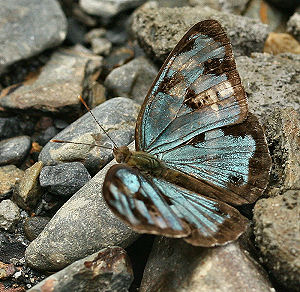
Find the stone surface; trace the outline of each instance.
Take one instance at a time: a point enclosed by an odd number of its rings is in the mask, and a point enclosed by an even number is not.
[[[2,280],[8,278],[14,274],[16,270],[13,264],[6,264],[2,262],[0,262],[0,280]]]
[[[28,154],[30,150],[31,146],[31,141],[30,137],[26,136],[18,136],[20,137],[16,137],[3,140],[0,143],[0,165],[6,165],[11,164],[20,165]]]
[[[229,13],[240,15],[245,11],[249,2],[248,0],[225,0],[227,1],[221,0],[191,0],[189,1],[192,6],[196,6],[198,5],[202,7],[207,6],[214,9],[223,11]]]
[[[192,7],[170,8],[159,7],[157,8],[150,8],[145,5],[135,11],[133,15],[131,29],[133,33],[138,40],[141,46],[149,56],[154,58],[160,61],[164,61],[167,56],[190,27],[199,21],[211,18],[218,20],[226,30],[230,40],[233,46],[233,50],[236,56],[243,55],[250,55],[251,52],[262,52],[264,44],[269,31],[268,26],[261,23],[257,20],[244,17],[216,11],[208,7]]]
[[[104,28],[95,28],[91,30],[85,35],[85,42],[90,43],[91,43],[93,39],[98,38],[100,38],[105,37],[106,31]]]
[[[0,96],[0,106],[6,109],[21,110],[32,112],[59,114],[66,114],[78,116],[81,104],[77,97],[82,94],[87,85],[91,75],[100,70],[102,65],[102,57],[86,53],[76,51],[75,49],[62,49],[55,51],[48,63],[42,68],[40,73],[28,80],[20,84],[14,85],[3,90]],[[87,70],[92,67],[94,70]]]
[[[78,162],[72,162],[70,163],[63,163],[58,165],[52,166],[45,166],[41,171],[39,179],[40,179],[40,185],[45,188],[51,193],[63,196],[70,197],[75,193],[85,184],[92,178],[82,163]]]
[[[300,44],[294,37],[289,34],[285,33],[277,33],[271,32],[268,37],[265,44],[264,51],[264,52],[276,55],[277,54],[283,53],[287,53],[300,54]]]
[[[65,38],[67,29],[67,25],[65,17],[57,1],[51,0],[46,0],[42,1],[36,0],[21,0],[17,1],[1,1],[0,17],[1,21],[0,30],[0,41],[1,45],[0,60],[0,74],[3,73],[8,66],[17,61],[30,57],[43,51],[48,48],[59,45]]]
[[[95,144],[110,147],[112,143],[108,138],[101,130],[97,124],[93,119],[90,113],[86,114],[74,122],[57,135],[55,139],[87,143],[92,145],[61,144],[51,142],[46,145],[41,152],[39,158],[45,165],[54,165],[63,162],[81,161],[90,173],[94,174],[102,168],[108,161],[112,159],[112,150],[93,146]],[[135,124],[139,108],[139,106],[131,100],[123,97],[117,97],[109,100],[93,109],[93,113],[98,121],[108,133],[117,145],[125,145],[130,143],[133,139]]]
[[[42,232],[28,247],[25,254],[26,260],[29,265],[40,270],[59,270],[73,262],[107,246],[117,245],[125,247],[132,243],[139,235],[134,232],[126,225],[117,219],[108,208],[101,194],[102,185],[106,172],[115,162],[112,162],[107,165],[84,186],[66,202],[58,212],[54,216]]]
[[[262,254],[261,258],[263,263],[270,270],[277,281],[288,289],[287,291],[299,291],[300,283],[300,237],[299,220],[300,190],[289,190],[284,193],[273,198],[262,199],[257,202],[254,209],[254,230],[256,243]]]
[[[0,228],[5,230],[8,231],[13,231],[16,225],[20,219],[20,211],[18,207],[15,203],[10,200],[4,200],[0,202]]]
[[[191,291],[203,292],[224,291],[271,291],[272,287],[261,267],[243,250],[238,243],[230,243],[223,247],[211,248],[202,248],[189,245],[182,240],[178,239],[157,238],[155,241],[145,269],[143,278],[139,292],[150,291],[178,292]]]
[[[79,3],[80,7],[88,14],[100,16],[104,21],[109,21],[109,19],[121,12],[126,10],[135,8],[142,4],[146,0],[108,0],[110,1],[104,0],[80,0]]]
[[[3,139],[10,138],[14,136],[18,136],[18,135],[20,131],[20,127],[18,123],[20,122],[18,118],[16,117],[0,117],[0,137],[1,141]]]
[[[19,206],[25,210],[29,211],[33,209],[36,205],[42,194],[42,191],[39,184],[38,178],[43,165],[42,161],[37,162],[29,168],[26,169],[24,175],[19,181],[14,190],[13,196],[13,200]]]
[[[256,115],[261,116],[272,111],[276,107],[282,107],[291,106],[296,110],[300,108],[300,89],[299,85],[300,79],[300,55],[288,54],[274,56],[269,54],[254,53],[251,58],[244,56],[236,58],[237,68],[242,80],[242,83],[247,93],[249,104],[249,110]]]
[[[6,165],[8,166],[4,166],[0,167],[0,200],[6,197],[13,189],[17,181],[23,176],[24,172],[24,171],[19,169],[14,165]]]
[[[300,42],[300,10],[298,11],[296,11],[291,17],[287,23],[287,31],[290,33]]]
[[[24,231],[26,236],[28,240],[33,241],[42,231],[48,223],[49,222],[51,218],[47,217],[37,216],[33,217],[27,217],[24,223]]]
[[[115,69],[109,74],[105,80],[104,85],[111,91],[113,95],[118,96],[124,96],[133,99],[141,105],[147,93],[158,72],[157,68],[145,57],[139,57],[122,66]]]
[[[109,55],[110,52],[112,47],[112,43],[107,39],[105,38],[95,38],[91,40],[92,51],[96,54],[98,55],[102,55],[106,56]]]
[[[59,130],[55,128],[57,127],[51,126],[50,126],[40,135],[36,139],[38,143],[42,146],[46,145],[55,135],[59,133]]]
[[[62,270],[50,276],[32,288],[27,291],[32,292],[45,291],[46,287],[51,291],[104,291],[102,292],[111,291],[127,291],[133,279],[133,273],[129,259],[125,251],[119,247],[108,247],[73,263]]]

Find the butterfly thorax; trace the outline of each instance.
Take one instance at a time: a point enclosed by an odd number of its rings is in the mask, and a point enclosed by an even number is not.
[[[122,146],[120,147],[114,148],[113,152],[115,157],[116,161],[120,163],[125,163],[130,166],[138,169],[142,172],[144,173],[148,173],[154,176],[160,176],[166,167],[165,166],[163,162],[154,156],[148,153],[141,151],[130,151],[128,147],[126,146]]]

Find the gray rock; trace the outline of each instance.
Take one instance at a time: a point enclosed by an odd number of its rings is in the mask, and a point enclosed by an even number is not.
[[[134,232],[126,225],[116,218],[108,208],[101,194],[102,185],[106,172],[115,163],[114,161],[106,166],[64,204],[47,225],[40,235],[27,247],[25,257],[28,264],[33,267],[42,270],[51,270],[53,271],[61,269],[75,261],[107,246],[118,245],[122,247],[126,247],[138,238],[138,234]]]
[[[135,8],[145,2],[145,0],[108,0],[110,1],[104,0],[80,0],[79,3],[80,7],[87,13],[92,15],[96,15],[101,17],[103,21],[108,21],[114,16],[123,11]]]
[[[0,117],[0,140],[16,136],[18,136],[20,132],[19,119],[16,117]]]
[[[70,115],[78,116],[81,104],[77,97],[82,94],[88,83],[90,76],[94,74],[101,69],[102,63],[102,57],[86,53],[75,51],[75,49],[65,50],[59,50],[54,53],[48,63],[41,69],[41,73],[32,79],[24,82],[12,91],[10,86],[3,90],[0,101],[0,105],[6,109],[23,110],[31,112],[64,114],[66,113]],[[87,70],[92,67],[94,70]]]
[[[261,116],[271,112],[276,107],[282,107],[291,106],[296,110],[300,108],[300,89],[299,85],[300,79],[300,56],[292,54],[284,54],[275,56],[267,54],[254,53],[251,58],[244,56],[238,57],[236,60],[238,72],[239,72],[249,100],[249,110],[255,114]]]
[[[237,242],[228,244],[225,246],[214,248],[202,248],[192,246],[179,239],[156,238],[145,269],[139,292],[150,291],[172,291],[176,292],[193,291],[201,292],[214,291],[243,291],[247,292],[258,291],[272,291],[272,287],[266,275],[258,264],[251,258],[247,252],[243,250]]]
[[[71,196],[75,193],[85,184],[91,179],[91,177],[87,170],[82,163],[78,162],[72,162],[70,163],[63,163],[58,165],[52,166],[46,166],[42,169],[39,177],[41,186],[46,188],[51,193],[63,196],[67,196],[67,197]]]
[[[24,174],[22,178],[18,182],[14,190],[13,197],[13,201],[17,203],[17,205],[26,210],[32,210],[36,205],[42,195],[42,191],[39,184],[38,179],[41,170],[43,165],[41,161],[37,162],[29,168],[26,169]]]
[[[300,8],[299,11],[297,11],[292,15],[287,23],[287,31],[290,33],[300,42]]]
[[[0,165],[14,164],[18,165],[22,163],[25,158],[28,154],[30,150],[31,146],[31,141],[30,137],[26,136],[18,136],[20,137],[16,137],[3,140],[0,143]]]
[[[32,217],[27,217],[24,223],[24,231],[26,236],[28,240],[32,241],[37,238],[37,237],[42,231],[48,223],[49,222],[51,218],[39,216],[36,216]]]
[[[8,231],[13,231],[16,225],[20,219],[20,210],[16,204],[10,200],[3,200],[0,204],[0,228],[5,230]]]
[[[105,55],[103,56],[109,55],[110,52],[112,47],[112,43],[107,39],[105,38],[93,38],[91,41],[92,50],[95,54],[100,55]]]
[[[254,209],[254,222],[255,240],[261,252],[261,259],[264,264],[272,273],[275,279],[287,288],[287,291],[299,291],[300,283],[300,240],[299,217],[300,189],[287,191],[282,195],[278,195],[274,198],[262,199],[257,202]]]
[[[77,291],[75,292],[96,291],[103,292],[108,291],[123,292],[128,291],[130,285],[133,280],[133,273],[129,259],[125,251],[119,247],[109,247],[77,261],[60,271],[50,276],[32,288],[27,291],[32,292],[45,291],[45,287],[51,291]]]
[[[0,74],[3,73],[8,66],[15,62],[35,55],[49,48],[59,45],[65,38],[67,30],[67,25],[65,17],[57,1],[51,0],[46,0],[42,1],[36,0],[20,0],[18,1],[1,1],[0,18],[1,19],[0,34],[1,51],[0,56]]]
[[[101,169],[106,163],[112,159],[112,150],[94,146],[94,144],[101,145],[108,147],[112,147],[112,143],[106,135],[101,130],[97,124],[93,119],[89,112],[74,122],[57,135],[55,139],[87,143],[92,145],[61,144],[50,142],[44,147],[38,159],[47,165],[54,165],[63,162],[81,161],[90,173],[95,173]],[[123,97],[117,97],[109,100],[93,109],[93,113],[98,121],[108,133],[117,145],[125,145],[130,143],[133,139],[135,124],[139,108],[139,106],[131,100]]]
[[[136,10],[133,15],[131,28],[133,33],[138,40],[141,46],[150,57],[155,57],[157,60],[164,61],[168,54],[175,46],[184,34],[191,26],[200,21],[205,19],[212,18],[218,20],[225,28],[233,46],[233,50],[236,56],[241,55],[250,55],[251,52],[262,52],[269,30],[268,26],[261,23],[257,20],[244,17],[216,11],[208,7],[197,7],[166,8],[162,7],[154,8],[149,8],[145,5]]]
[[[119,95],[128,97],[133,99],[140,104],[143,102],[146,95],[158,72],[157,68],[145,57],[139,57],[126,64],[113,70],[106,78],[104,84],[115,96]]]
[[[24,171],[19,169],[14,165],[6,165],[8,166],[4,166],[0,167],[0,200],[6,197],[13,189],[17,181],[23,176],[24,172]]]
[[[148,1],[146,5],[155,5],[161,7],[177,7],[190,6],[193,1],[187,0],[155,0],[153,1]]]
[[[55,126],[51,126],[47,128],[42,134],[37,137],[37,142],[42,146],[46,145],[49,141],[51,139],[57,134],[58,134],[59,130],[54,127]]]

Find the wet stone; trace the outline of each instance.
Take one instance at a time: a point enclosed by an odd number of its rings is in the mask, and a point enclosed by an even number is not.
[[[17,181],[23,176],[24,172],[24,171],[19,169],[14,165],[6,165],[8,166],[4,166],[0,167],[0,200],[6,197],[13,189]]]
[[[42,231],[48,223],[49,222],[51,218],[39,216],[34,216],[36,217],[30,217],[26,218],[24,225],[24,231],[26,236],[28,240],[33,241]]]
[[[119,247],[108,247],[73,263],[62,270],[50,276],[32,288],[27,291],[32,292],[44,291],[45,287],[51,291],[68,291],[72,286],[72,291],[128,291],[130,285],[133,280],[133,273],[129,259],[125,251]]]
[[[37,162],[29,168],[25,170],[23,177],[19,181],[14,190],[13,196],[13,200],[19,206],[23,209],[28,211],[33,209],[36,205],[40,198],[42,194],[42,190],[39,184],[38,178],[43,165],[42,161]]]
[[[262,199],[257,202],[254,208],[254,223],[255,241],[261,253],[261,259],[264,264],[272,273],[274,277],[278,282],[286,287],[287,291],[299,291],[300,267],[299,256],[300,258],[300,245],[299,214],[300,190],[289,190],[281,195],[277,194],[275,198]]]
[[[73,195],[77,191],[91,179],[91,177],[87,170],[82,163],[78,162],[73,162],[69,163],[63,163],[58,165],[52,166],[44,166],[40,174],[40,185],[45,188],[51,193],[59,195],[68,197]]]
[[[20,219],[20,211],[18,207],[15,203],[10,200],[4,200],[0,202],[0,228],[5,230],[8,231],[14,231],[16,225]]]
[[[109,55],[110,52],[112,47],[112,43],[107,39],[103,38],[93,38],[91,41],[92,50],[95,54],[100,55],[105,55],[103,56]]]
[[[39,74],[20,84],[9,87],[2,91],[0,97],[0,106],[6,109],[21,110],[25,110],[29,112],[49,113],[62,115],[67,113],[72,116],[79,116],[81,103],[78,99],[78,95],[81,95],[88,83],[90,76],[100,71],[102,64],[102,57],[91,54],[76,51],[75,49],[61,49],[54,52],[49,61],[41,70]],[[87,70],[92,67],[94,70]]]
[[[11,164],[20,165],[28,154],[30,150],[31,146],[31,141],[30,137],[26,136],[18,136],[20,137],[16,137],[3,140],[0,143],[0,165],[6,165]]]
[[[49,48],[59,45],[64,39],[66,35],[67,25],[65,17],[57,1],[49,0],[40,1],[38,0],[22,0],[18,1],[5,1],[1,2],[0,18],[2,24],[0,28],[0,41],[2,49],[0,55],[0,74],[4,72],[8,66],[15,62],[35,55]]]
[[[55,165],[62,162],[68,162],[81,161],[91,174],[94,174],[102,168],[106,163],[112,159],[112,150],[94,146],[95,144],[110,147],[112,143],[106,135],[102,133],[97,124],[93,119],[90,113],[87,113],[74,122],[58,134],[54,139],[92,144],[90,145],[63,144],[50,142],[46,144],[40,154],[39,159],[46,165]],[[105,102],[93,109],[93,113],[98,121],[104,128],[117,145],[125,145],[130,143],[133,139],[135,124],[139,108],[137,104],[131,100],[123,97],[117,97],[109,100]]]
[[[116,162],[114,161],[107,165],[100,171],[62,206],[40,234],[28,247],[25,254],[26,261],[30,266],[40,270],[50,270],[55,271],[61,269],[75,261],[95,252],[96,251],[108,246],[118,245],[124,248],[131,244],[139,235],[133,231],[125,224],[116,218],[116,217],[108,208],[101,194],[102,186],[106,172]]]
[[[262,52],[269,30],[268,26],[257,20],[217,11],[208,7],[197,9],[191,7],[169,8],[160,7],[156,8],[149,8],[145,5],[136,10],[133,15],[131,29],[133,33],[138,40],[141,46],[149,56],[154,58],[160,61],[164,61],[169,53],[175,46],[184,34],[191,26],[200,21],[210,18],[218,20],[226,30],[229,38],[233,46],[234,56],[245,55],[249,55],[253,52]]]
[[[292,54],[282,54],[274,56],[269,54],[253,53],[251,58],[244,56],[236,58],[237,68],[242,80],[242,83],[248,96],[249,110],[257,116],[262,116],[267,113],[270,114],[275,107],[284,107],[291,106],[296,110],[300,108],[300,99],[299,101],[300,91],[299,83],[300,81],[300,56]]]
[[[104,84],[107,88],[115,96],[125,96],[129,98],[133,99],[140,104],[144,101],[146,95],[151,85],[157,74],[158,70],[147,58],[143,57],[139,57],[124,65],[115,69],[109,74],[105,80]]]

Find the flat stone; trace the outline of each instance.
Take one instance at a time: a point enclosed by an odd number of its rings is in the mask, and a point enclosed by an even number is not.
[[[29,153],[31,146],[31,141],[30,137],[26,136],[18,136],[20,137],[16,137],[3,140],[0,143],[0,165],[6,165],[11,164],[20,165]]]
[[[2,1],[1,4],[0,17],[1,21],[0,32],[0,41],[1,45],[0,60],[0,74],[4,72],[8,66],[18,61],[35,55],[49,48],[59,45],[65,38],[67,30],[67,26],[66,19],[57,1],[53,0],[46,0],[42,1],[36,0],[20,0],[18,1]]]
[[[54,165],[63,162],[81,161],[90,173],[94,174],[102,168],[106,163],[112,159],[112,150],[94,146],[94,144],[101,145],[108,147],[112,147],[112,143],[106,135],[101,130],[97,124],[93,119],[90,113],[87,113],[74,122],[58,134],[54,139],[71,141],[76,142],[88,143],[92,145],[61,144],[51,142],[45,145],[38,158],[46,165]],[[128,145],[133,139],[136,118],[140,107],[134,102],[128,98],[118,97],[109,100],[105,102],[93,109],[93,113],[98,122],[103,126],[113,140],[118,145]]]
[[[299,291],[300,267],[300,240],[299,217],[300,190],[289,190],[281,195],[277,194],[275,198],[262,199],[257,202],[254,208],[254,224],[255,240],[261,253],[261,260],[273,275],[276,280],[282,285],[286,287],[287,291]]]
[[[24,172],[24,171],[19,169],[14,165],[6,165],[8,166],[4,166],[0,167],[0,200],[6,197],[13,189],[17,181],[23,176]]]
[[[249,104],[249,110],[257,116],[263,116],[268,113],[270,114],[275,107],[282,107],[291,106],[296,110],[300,108],[300,102],[299,98],[300,94],[300,89],[299,85],[300,79],[300,56],[292,54],[277,55],[275,56],[269,54],[253,53],[251,57],[243,56],[236,58],[237,68],[242,80],[242,83],[247,93]]]
[[[32,288],[26,291],[31,292],[45,291],[46,286],[49,291],[68,291],[72,286],[72,291],[117,291],[128,291],[130,285],[133,280],[133,273],[129,259],[125,251],[119,247],[108,247],[73,263],[62,270],[50,276]]]
[[[108,39],[104,38],[93,38],[91,41],[92,50],[95,54],[99,55],[103,55],[105,56],[109,55],[110,52],[112,47],[112,44]]]
[[[51,218],[47,217],[37,216],[33,217],[27,217],[24,223],[24,231],[27,239],[31,241],[33,241],[42,231],[48,223],[49,222]]]
[[[142,104],[148,91],[158,72],[157,68],[145,57],[139,57],[124,65],[115,69],[109,74],[105,80],[104,85],[111,91],[113,95],[118,96],[124,96],[133,99],[140,104]]]
[[[237,242],[228,244],[224,246],[215,248],[203,248],[190,245],[179,239],[157,238],[155,241],[145,269],[139,292],[150,291],[174,291],[178,292],[193,291],[201,292],[214,291],[243,291],[247,292],[260,291],[272,291],[272,286],[262,269]]]
[[[26,261],[30,266],[40,270],[47,270],[55,271],[61,269],[75,261],[95,252],[96,251],[108,246],[118,245],[124,248],[137,239],[138,234],[134,232],[124,223],[119,220],[108,208],[101,194],[102,185],[106,173],[111,166],[117,162],[113,161],[107,165],[99,172],[85,185],[64,204],[51,220],[40,234],[28,247],[25,254]]]
[[[63,49],[55,51],[48,63],[43,67],[38,75],[20,84],[12,86],[2,90],[0,97],[0,106],[6,109],[31,112],[59,114],[61,115],[66,114],[78,116],[81,104],[77,97],[82,94],[85,88],[91,75],[100,70],[102,65],[102,57],[86,53],[76,51],[75,49]],[[93,67],[93,71],[87,69]]]
[[[300,42],[300,9],[297,11],[292,15],[287,23],[287,31],[290,33]]]
[[[38,178],[43,165],[42,161],[37,162],[29,168],[26,169],[23,176],[19,181],[14,190],[13,197],[13,201],[17,203],[18,206],[25,210],[29,211],[33,209],[36,205],[40,198],[42,194],[42,190],[39,184]]]
[[[262,52],[269,30],[268,26],[257,20],[249,18],[217,11],[208,7],[204,7],[200,9],[193,7],[170,8],[160,7],[155,8],[144,5],[135,11],[132,18],[131,30],[144,50],[150,57],[160,61],[164,61],[170,52],[190,27],[199,21],[211,18],[218,20],[226,30],[233,47],[235,56],[244,55],[250,55],[251,52]]]
[[[8,231],[13,231],[21,217],[20,216],[20,211],[18,207],[15,203],[8,199],[9,200],[4,200],[0,202],[0,228],[5,230]]]
[[[39,179],[40,181],[40,185],[45,188],[51,193],[58,195],[69,197],[75,193],[85,184],[92,178],[82,163],[78,162],[72,162],[70,163],[63,163],[58,165],[52,166],[46,166],[42,168]]]

